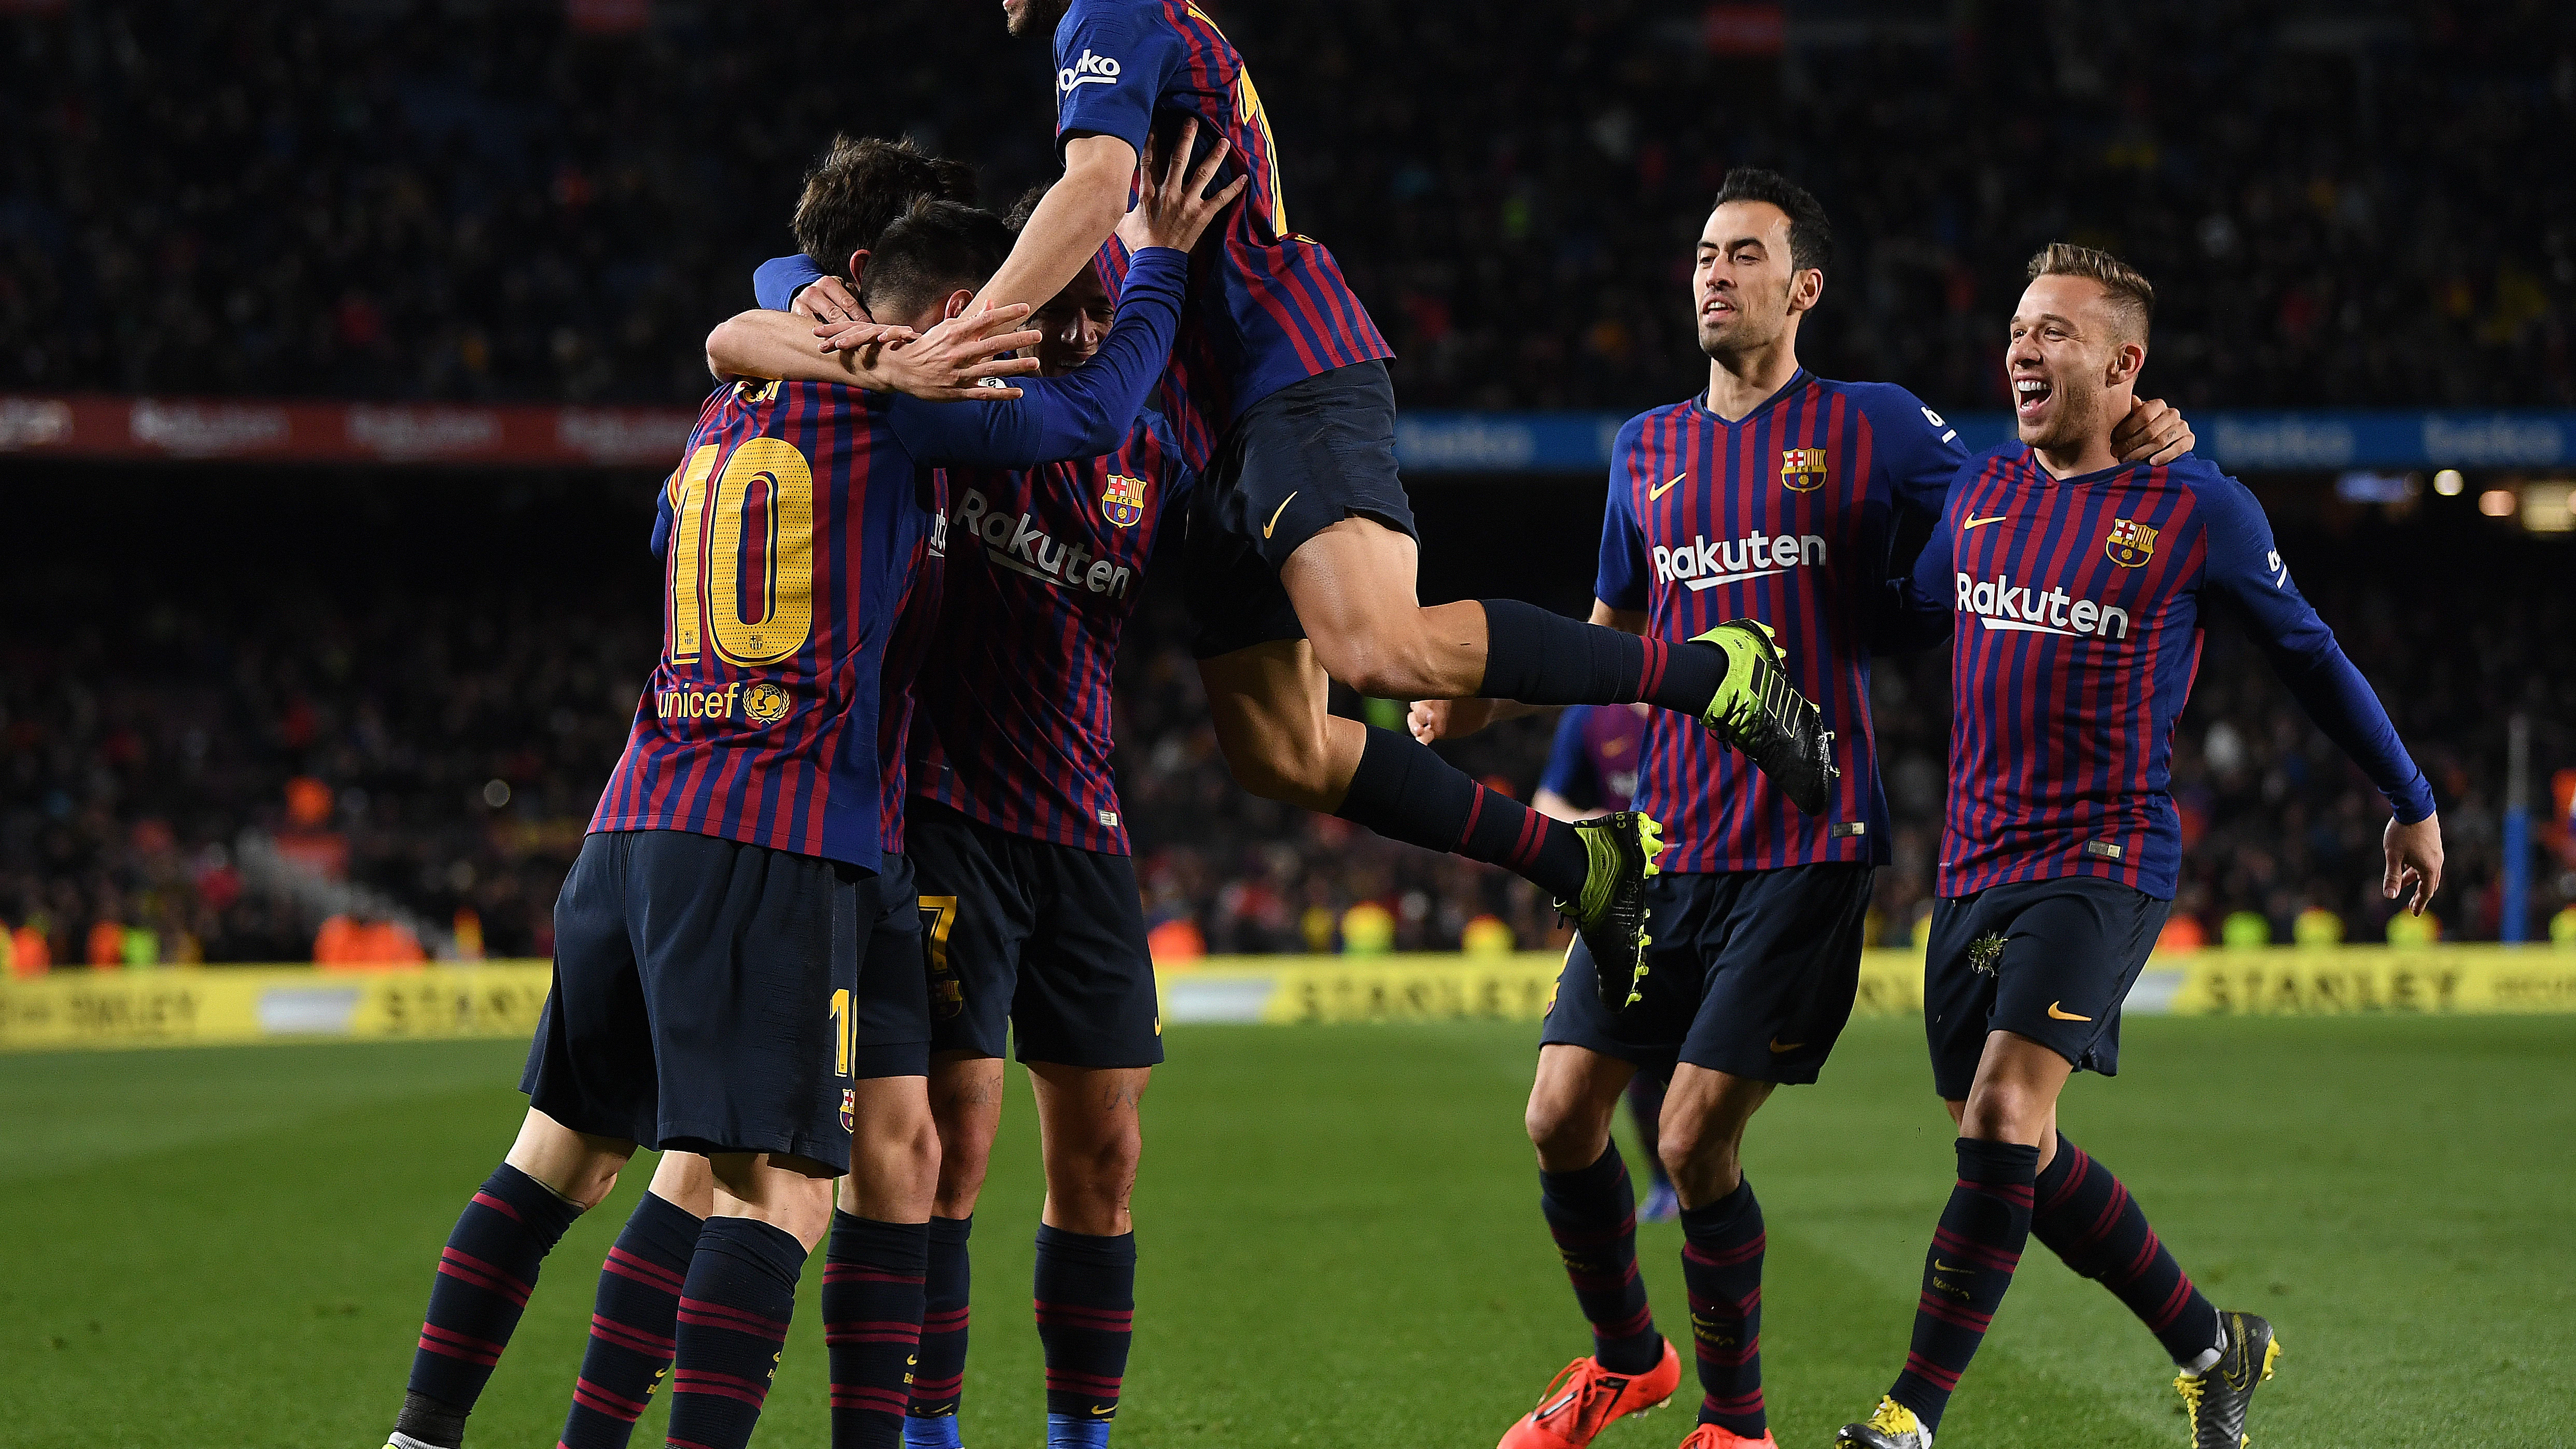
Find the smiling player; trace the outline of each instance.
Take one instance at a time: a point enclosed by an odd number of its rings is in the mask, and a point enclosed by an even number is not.
[[[2432,793],[2369,686],[2293,583],[2261,508],[2244,486],[2193,455],[2162,465],[2121,463],[2110,440],[2146,360],[2154,291],[2139,272],[2101,251],[2055,243],[2033,258],[2005,354],[2020,440],[1968,463],[1901,599],[1932,636],[1955,628],[1947,817],[1924,988],[1935,1086],[1959,1128],[1957,1182],[1931,1240],[1906,1364],[1869,1421],[1844,1426],[1835,1442],[1858,1449],[1926,1449],[2033,1235],[2136,1312],[2175,1361],[2196,1449],[2240,1449],[2249,1397],[2272,1372],[2279,1345],[2262,1317],[2217,1309],[2192,1285],[2123,1184],[2057,1130],[2057,1100],[2072,1071],[2116,1072],[2120,1009],[2170,910],[2182,844],[2168,787],[2171,732],[2187,698],[2207,617],[2224,610],[2244,622],[2302,705],[2390,800],[2384,890],[2419,913],[2441,878],[2442,848]]]

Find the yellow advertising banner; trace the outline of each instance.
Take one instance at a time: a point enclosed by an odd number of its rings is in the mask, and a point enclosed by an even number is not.
[[[525,1038],[532,1036],[551,980],[547,962],[498,962],[378,972],[327,972],[308,967],[231,967],[101,972],[74,970],[0,983],[0,1051],[340,1040]],[[2576,952],[2540,947],[2461,946],[2414,949],[2366,946],[2207,951],[2152,959],[2124,1005],[2130,1015],[2514,1014],[2576,1012]],[[1164,1021],[1298,1024],[1537,1020],[1552,1000],[1561,958],[1551,952],[1492,957],[1451,954],[1221,958],[1157,971]],[[1858,1015],[1912,1015],[1922,1010],[1922,960],[1910,951],[1865,952],[1855,1010]]]

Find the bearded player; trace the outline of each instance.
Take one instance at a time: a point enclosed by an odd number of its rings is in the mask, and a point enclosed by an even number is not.
[[[1957,1126],[1957,1181],[1929,1245],[1907,1360],[1872,1417],[1839,1430],[1836,1444],[1864,1449],[1929,1449],[1949,1400],[2005,1295],[2030,1236],[2121,1298],[2170,1354],[2196,1449],[2240,1449],[2250,1396],[2272,1374],[2280,1345],[2264,1318],[2215,1308],[2184,1273],[2123,1184],[2058,1130],[2057,1100],[2073,1071],[2116,1072],[2120,1010],[2169,912],[2182,851],[2177,811],[2167,792],[2172,730],[2186,700],[2209,616],[2230,613],[2256,638],[2300,704],[2389,799],[2383,890],[2419,914],[2440,880],[2443,853],[2432,793],[2369,685],[2295,586],[2260,505],[2244,486],[2195,456],[2160,465],[2121,462],[2112,438],[2146,360],[2155,294],[2144,275],[2102,251],[2056,243],[2032,258],[2005,354],[2020,440],[1970,462],[1954,481],[1943,518],[1899,598],[1932,635],[1953,629],[1948,809],[1924,988],[1934,1084]]]

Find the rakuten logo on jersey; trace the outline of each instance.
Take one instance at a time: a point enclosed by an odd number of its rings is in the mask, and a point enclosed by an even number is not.
[[[1963,572],[1955,573],[1957,611],[1975,616],[1986,629],[2040,633],[2077,638],[2126,639],[2131,621],[2126,610],[2091,600],[2076,600],[2059,588],[2042,590],[2014,585],[2006,574],[1981,582]]]
[[[1693,591],[1785,573],[1799,567],[1821,567],[1827,562],[1827,542],[1819,536],[1768,535],[1757,531],[1731,543],[1715,544],[1696,534],[1692,543],[1675,548],[1655,547],[1651,555],[1659,582],[1680,582]]]
[[[1121,74],[1121,63],[1114,58],[1098,56],[1087,48],[1073,66],[1060,70],[1057,76],[1060,94],[1070,94],[1079,86],[1087,84],[1117,84]]]
[[[1090,556],[1081,545],[1061,543],[1034,525],[1033,515],[1024,511],[1015,518],[995,511],[980,490],[969,487],[959,502],[954,521],[956,527],[984,542],[990,559],[998,566],[1054,587],[1125,599],[1132,582],[1133,568]]]

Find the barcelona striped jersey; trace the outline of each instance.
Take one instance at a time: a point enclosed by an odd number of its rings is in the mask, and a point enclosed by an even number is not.
[[[1634,806],[1662,823],[1668,845],[1661,867],[1674,872],[1765,870],[1829,861],[1885,863],[1888,819],[1867,705],[1872,639],[1891,566],[1891,514],[1899,508],[1934,517],[1964,454],[1952,429],[1899,386],[1824,380],[1803,371],[1738,422],[1721,419],[1697,399],[1656,409],[1627,422],[1615,443],[1595,596],[1609,608],[1646,612],[1648,637],[1681,640],[1738,617],[1758,620],[1775,630],[1790,679],[1821,709],[1842,772],[1821,815],[1803,815],[1771,780],[1693,719],[1658,710],[1649,721]]]
[[[1136,608],[1163,519],[1185,517],[1177,505],[1194,482],[1166,421],[1149,412],[1122,446],[1106,456],[1017,471],[949,470],[944,598],[931,667],[915,684],[923,720],[914,737],[914,792],[1007,833],[1087,850],[1126,854],[1129,844],[1112,769],[1112,675],[1120,634]]]
[[[2188,696],[2209,614],[2221,604],[2243,622],[2302,706],[2386,794],[2401,821],[2419,821],[2434,810],[2430,786],[2405,749],[2378,698],[2292,581],[2261,507],[2243,485],[2192,454],[2166,466],[2126,465],[2060,480],[2018,442],[1973,460],[1959,471],[1942,520],[1902,592],[1919,619],[1954,628],[1947,812],[1937,891],[1955,898],[2008,882],[2093,875],[2169,900],[2176,889],[2182,835],[2169,787],[2172,730]]]
[[[653,540],[664,561],[664,645],[590,829],[669,829],[716,836],[877,870],[884,850],[887,775],[880,705],[903,681],[889,670],[889,649],[939,515],[935,479],[894,436],[887,396],[825,383],[741,383],[720,388],[706,402],[681,463],[661,488]]]
[[[1578,809],[1611,811],[1627,809],[1637,788],[1648,717],[1653,711],[1632,705],[1572,705],[1562,712],[1538,789],[1554,793]]]
[[[1232,144],[1226,173],[1249,176],[1245,194],[1193,256],[1190,305],[1165,383],[1164,405],[1192,467],[1204,467],[1217,441],[1238,414],[1282,387],[1339,367],[1392,356],[1391,350],[1323,245],[1292,231],[1273,137],[1259,92],[1236,50],[1210,19],[1183,0],[1072,0],[1054,36],[1059,142],[1084,134],[1115,135],[1142,152],[1150,131],[1170,145],[1185,114],[1199,118],[1202,144],[1216,131]]]

